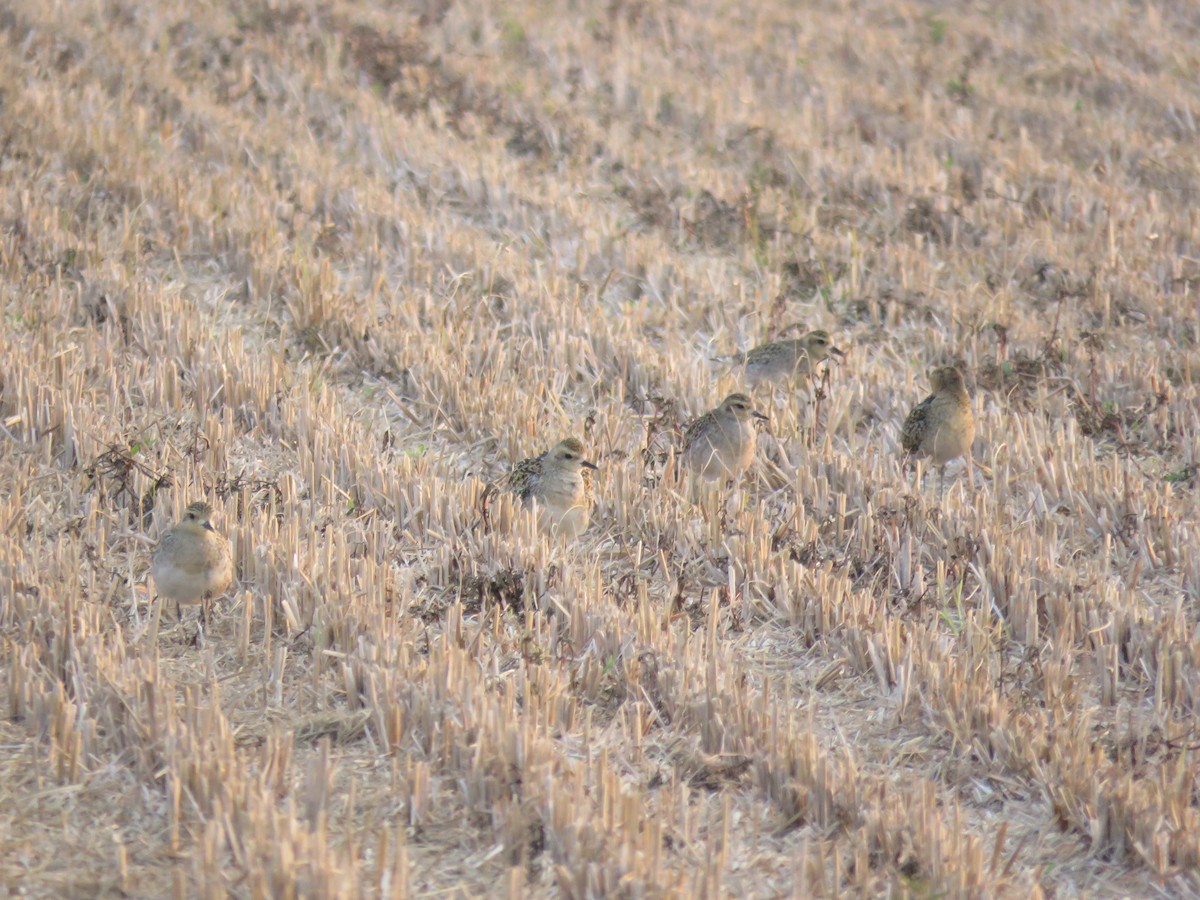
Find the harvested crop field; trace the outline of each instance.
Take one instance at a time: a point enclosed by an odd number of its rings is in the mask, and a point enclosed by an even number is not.
[[[6,0],[0,21],[0,884],[29,897],[470,897],[1197,896],[1200,864],[1200,9],[1193,3],[782,2],[398,3]],[[749,348],[794,326],[826,330],[847,355],[791,387],[754,388],[765,422],[751,469],[731,481],[697,486],[674,469],[687,423],[745,384],[737,367],[711,359]],[[232,546],[237,579],[206,617],[163,607],[148,576],[154,545],[193,500],[208,500]],[[573,541],[546,533],[511,494],[493,490],[513,464],[574,435],[598,467],[590,528]],[[905,467],[900,428],[944,364],[964,373],[976,423],[971,465]]]

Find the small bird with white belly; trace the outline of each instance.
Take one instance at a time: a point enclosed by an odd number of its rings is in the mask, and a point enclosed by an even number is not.
[[[946,464],[964,455],[969,458],[975,434],[975,422],[962,373],[952,365],[933,369],[930,376],[933,393],[911,410],[904,423],[901,436],[901,443],[905,453],[915,457],[928,457],[939,470],[939,497],[944,489],[944,476]]]
[[[180,521],[160,539],[153,555],[151,572],[158,595],[175,601],[178,615],[181,604],[203,604],[222,593],[231,583],[233,576],[232,555],[228,541],[213,528],[211,521],[213,511],[210,505],[202,501],[190,503]]]
[[[690,424],[684,435],[683,462],[689,471],[710,482],[723,477],[735,477],[747,469],[753,460],[756,444],[756,432],[754,419],[766,420],[767,416],[755,410],[749,397],[743,393],[734,393],[726,397],[718,407],[702,415]]]
[[[538,456],[519,461],[506,478],[507,488],[519,497],[526,506],[537,506],[539,526],[545,531],[557,533],[568,538],[575,538],[587,528],[594,503],[594,488],[591,473],[599,467],[584,458],[584,448],[581,441],[570,436]]]

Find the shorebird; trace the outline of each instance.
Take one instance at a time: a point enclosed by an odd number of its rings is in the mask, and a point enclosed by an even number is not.
[[[157,544],[152,560],[151,573],[158,594],[175,601],[178,615],[182,604],[205,603],[225,590],[232,580],[233,571],[230,547],[225,537],[215,531],[211,523],[212,507],[201,500],[188,505],[181,521],[163,536]]]
[[[734,477],[748,468],[754,456],[756,441],[755,418],[766,420],[766,416],[754,410],[751,400],[745,393],[735,393],[726,397],[718,407],[702,415],[690,424],[684,435],[683,462],[689,470],[710,482],[723,477]]]
[[[587,528],[594,503],[594,489],[590,470],[597,470],[597,465],[583,458],[584,448],[581,441],[572,437],[563,440],[542,454],[520,461],[507,476],[507,487],[528,506],[536,505],[540,527],[547,532],[555,531],[567,537],[576,537]]]
[[[970,452],[975,432],[975,422],[962,374],[956,367],[948,366],[934,369],[930,375],[933,393],[911,410],[904,423],[901,436],[902,447],[909,456],[928,457],[939,470],[939,497],[944,489],[945,466],[952,460],[965,455],[970,462]]]
[[[810,378],[817,364],[831,356],[844,357],[844,352],[834,345],[828,333],[823,330],[814,330],[797,339],[778,340],[759,345],[748,351],[721,358],[743,366],[747,385],[752,389],[764,382],[781,385],[795,378]]]

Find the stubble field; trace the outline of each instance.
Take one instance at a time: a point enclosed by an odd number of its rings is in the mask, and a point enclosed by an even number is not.
[[[1200,511],[1197,470],[1200,433],[1200,10],[1192,3],[977,2],[541,3],[165,2],[9,0],[0,15],[0,882],[29,896],[628,896],[1179,896],[1200,894]],[[752,346],[794,323],[828,330],[849,355],[816,384],[754,395],[769,418],[754,467],[737,485],[693,493],[671,470],[681,427],[739,385],[737,372],[709,358]],[[204,629],[157,604],[146,578],[154,542],[193,499],[208,499],[233,546],[238,580]],[[529,515],[486,490],[511,464],[577,434],[600,469],[592,528],[569,544],[538,533]],[[973,483],[953,465],[944,495],[900,464],[899,425],[928,389],[927,370],[950,362],[965,371],[978,423]]]

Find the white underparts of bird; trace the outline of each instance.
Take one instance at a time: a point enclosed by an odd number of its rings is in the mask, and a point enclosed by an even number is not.
[[[544,531],[557,533],[567,537],[576,537],[588,527],[594,502],[593,471],[598,468],[595,464],[585,459],[582,441],[568,437],[538,456],[525,459],[518,463],[509,474],[507,481],[509,489],[518,496],[526,506],[537,509],[539,525]]]

